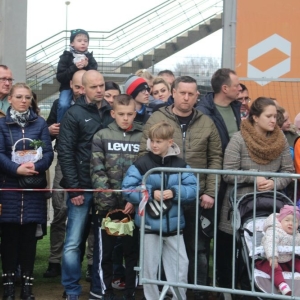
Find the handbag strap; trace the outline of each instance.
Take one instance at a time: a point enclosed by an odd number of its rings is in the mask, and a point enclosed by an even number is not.
[[[11,141],[12,147],[12,151],[14,149],[14,145],[13,141],[12,134],[9,124],[7,124],[9,130]]]

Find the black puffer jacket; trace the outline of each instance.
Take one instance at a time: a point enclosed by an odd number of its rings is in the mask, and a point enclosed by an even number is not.
[[[61,185],[65,188],[91,188],[90,168],[91,148],[93,136],[96,132],[103,128],[106,128],[113,120],[110,114],[111,107],[109,105],[104,99],[101,106],[100,111],[94,103],[87,104],[85,100],[85,96],[81,96],[72,107],[69,108],[64,117],[60,126],[59,141],[57,149],[58,151],[58,158],[63,174],[63,178]],[[84,193],[80,192],[73,192],[69,195],[72,198]]]
[[[56,77],[57,79],[61,84],[59,91],[66,90],[70,89],[70,79],[71,81],[74,74],[74,73],[80,70],[77,67],[73,62],[74,57],[72,53],[69,51],[64,51],[64,52],[60,57],[60,58],[57,69],[57,73]],[[88,64],[83,70],[97,70],[98,66],[97,62],[96,61],[93,56],[93,52],[85,54],[88,59]]]
[[[209,93],[202,97],[201,99],[197,105],[196,108],[212,119],[218,130],[221,139],[222,145],[222,149],[223,153],[224,153],[228,143],[230,139],[228,133],[226,125],[221,115],[217,109],[215,105],[213,100],[214,98],[214,93]],[[235,116],[235,121],[239,131],[240,127],[241,120],[240,113],[240,108],[241,104],[237,101],[234,101],[230,104],[231,106]]]

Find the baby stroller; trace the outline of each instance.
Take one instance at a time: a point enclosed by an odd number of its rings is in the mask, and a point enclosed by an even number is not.
[[[232,225],[235,231],[236,229],[237,250],[237,260],[239,264],[238,268],[239,278],[242,278],[241,274],[246,272],[246,279],[249,280],[249,287],[251,287],[252,277],[252,262],[265,257],[263,247],[261,246],[261,242],[263,235],[263,227],[265,219],[274,212],[274,191],[269,191],[267,192],[259,192],[246,194],[236,201],[236,209],[231,209],[235,216],[232,216]],[[255,268],[254,264],[254,272],[253,276],[256,289],[263,292],[273,294],[281,294],[276,287],[272,285],[272,281],[269,275]],[[276,192],[276,212],[277,214],[284,205],[294,205],[291,199],[279,192]],[[295,272],[294,277],[294,296],[300,296],[300,274]],[[288,284],[292,287],[292,272],[283,272],[284,277]],[[232,208],[234,207],[234,188],[230,194],[230,201]],[[300,251],[299,247],[295,247],[295,253],[299,255]],[[256,196],[256,206],[253,204]],[[255,209],[255,219],[252,217]],[[293,251],[291,246],[289,251]]]

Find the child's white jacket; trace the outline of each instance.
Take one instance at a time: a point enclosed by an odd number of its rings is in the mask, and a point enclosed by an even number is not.
[[[263,231],[264,229],[265,234],[262,240],[262,245],[266,254],[267,259],[272,258],[272,254],[273,254],[272,250],[273,244],[275,248],[274,251],[274,256],[278,258],[278,263],[284,263],[292,260],[292,254],[281,253],[281,250],[278,254],[278,247],[281,246],[280,249],[285,249],[281,247],[290,248],[293,246],[293,236],[285,232],[282,227],[280,222],[278,220],[276,216],[275,221],[275,240],[273,243],[273,228],[274,214],[271,214],[265,221]],[[294,237],[295,235],[295,246],[300,246],[300,235],[298,231],[296,231]],[[276,214],[277,217],[280,214]],[[285,251],[288,252],[290,251]]]

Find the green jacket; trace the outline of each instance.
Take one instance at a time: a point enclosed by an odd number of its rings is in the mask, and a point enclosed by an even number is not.
[[[151,115],[144,127],[143,136],[141,142],[139,157],[146,153],[146,144],[150,127],[159,122],[164,120],[171,124],[175,128],[174,141],[179,147],[181,151],[179,157],[183,158],[191,168],[208,169],[215,169],[222,170],[222,165],[223,157],[220,138],[216,127],[210,118],[200,111],[193,109],[194,114],[185,134],[183,134],[178,120],[172,109],[173,105],[169,106],[163,107]],[[206,194],[214,198],[215,196],[215,190],[216,176],[212,174],[213,175],[200,174],[200,182],[201,194]]]
[[[93,188],[96,189],[121,189],[123,179],[125,176],[126,172],[138,155],[143,128],[141,124],[137,123],[133,123],[133,128],[126,132],[119,128],[115,121],[107,126],[109,127],[97,132],[94,136],[92,144],[92,153],[90,170]],[[104,214],[111,210],[118,208],[123,209],[126,203],[120,192],[94,192],[94,200],[95,208],[99,213]]]

